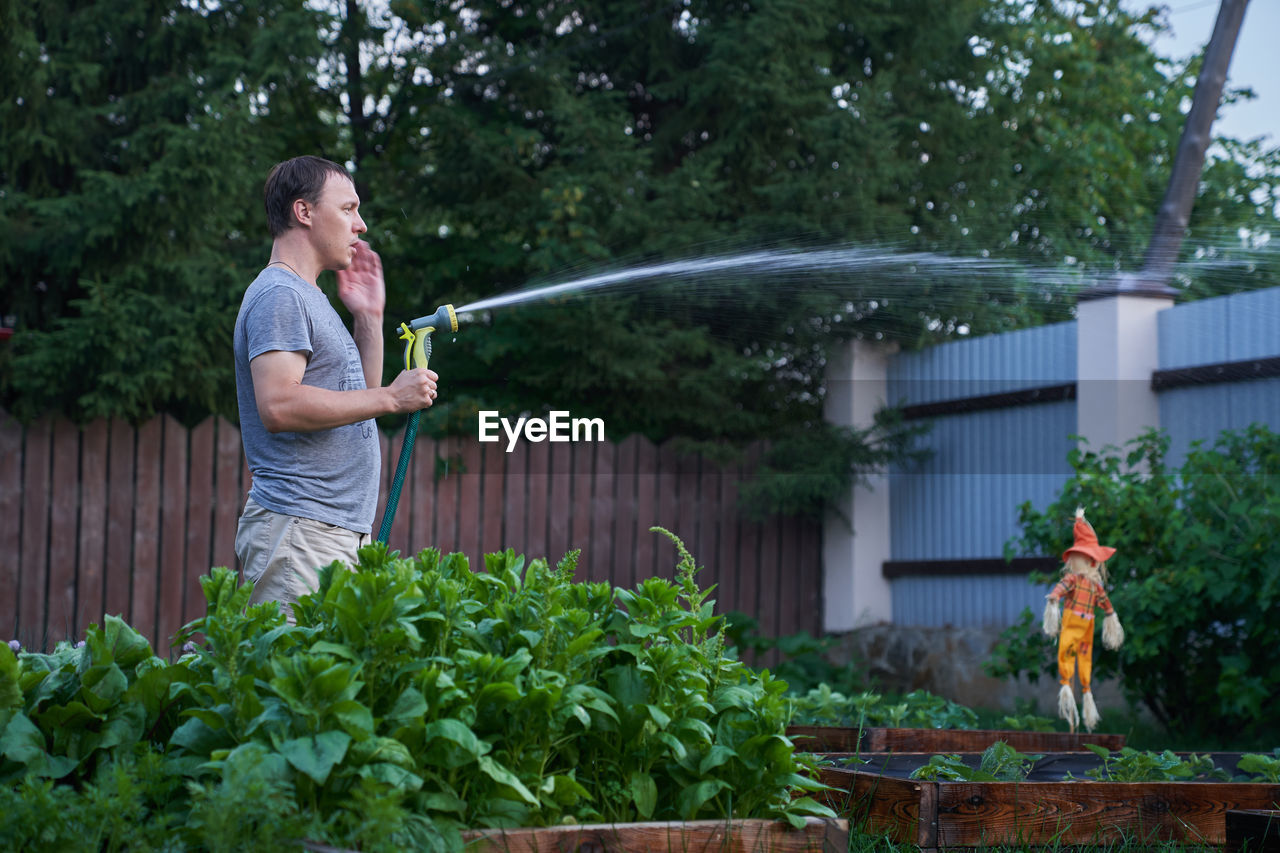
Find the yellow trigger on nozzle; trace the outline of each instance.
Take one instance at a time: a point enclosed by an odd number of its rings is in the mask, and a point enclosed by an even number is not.
[[[401,331],[400,339],[406,341],[405,354],[405,369],[409,370],[419,367],[427,368],[431,350],[430,335],[435,329],[431,325],[417,330],[411,330],[407,324],[403,323],[399,326]]]

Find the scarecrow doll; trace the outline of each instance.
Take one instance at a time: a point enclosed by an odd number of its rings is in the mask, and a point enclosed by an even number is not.
[[[1105,614],[1102,633],[1103,644],[1109,649],[1118,649],[1124,640],[1123,628],[1104,589],[1107,576],[1105,562],[1117,552],[1115,548],[1100,545],[1094,529],[1085,518],[1083,508],[1077,508],[1073,530],[1074,544],[1063,553],[1064,566],[1061,579],[1047,596],[1042,628],[1048,636],[1058,636],[1058,667],[1061,686],[1058,698],[1059,715],[1068,722],[1072,732],[1076,731],[1079,719],[1071,683],[1078,662],[1083,698],[1082,716],[1085,729],[1092,731],[1100,719],[1091,691],[1091,680],[1095,609],[1100,607]],[[1059,601],[1064,606],[1059,614]]]

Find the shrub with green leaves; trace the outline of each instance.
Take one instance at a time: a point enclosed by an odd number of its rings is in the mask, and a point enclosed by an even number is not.
[[[868,690],[850,697],[833,690],[827,684],[822,684],[793,700],[792,724],[852,727],[874,727],[956,729],[974,729],[979,719],[974,711],[944,698],[919,689],[894,699]]]
[[[1267,617],[1280,606],[1280,576],[1275,531],[1280,528],[1280,436],[1260,425],[1222,433],[1212,444],[1194,443],[1180,468],[1167,465],[1169,438],[1153,430],[1128,443],[1124,452],[1108,446],[1099,452],[1074,449],[1069,459],[1075,475],[1066,483],[1058,500],[1040,512],[1025,503],[1020,509],[1021,537],[1007,547],[1008,554],[1058,554],[1070,540],[1070,522],[1076,506],[1084,506],[1102,541],[1119,549],[1110,563],[1110,597],[1126,628],[1126,641],[1118,651],[1095,656],[1095,677],[1104,679],[1118,672],[1127,695],[1145,705],[1167,730],[1212,744],[1229,731],[1236,743],[1272,743],[1279,730],[1273,710],[1280,701],[1280,620]],[[1028,613],[1004,637],[987,669],[992,675],[1036,677],[1056,672],[1056,645],[1040,632],[1037,617]]]
[[[573,581],[576,553],[555,567],[508,552],[486,556],[485,571],[472,572],[464,556],[429,550],[404,560],[377,544],[363,549],[357,572],[335,565],[322,570],[319,590],[295,604],[296,627],[288,625],[274,604],[247,606],[250,589],[224,568],[202,579],[209,610],[178,639],[195,641],[174,665],[154,657],[143,639],[117,619],[91,631],[84,649],[61,648],[51,656],[0,652],[0,780],[22,783],[6,794],[16,813],[47,811],[49,850],[95,814],[82,799],[130,767],[150,767],[156,780],[131,800],[135,812],[174,831],[187,849],[231,849],[267,823],[277,838],[307,838],[363,849],[458,849],[467,828],[534,826],[573,822],[775,817],[800,825],[806,816],[832,813],[802,793],[822,787],[812,780],[813,763],[784,736],[790,712],[785,682],[751,670],[725,652],[721,620],[696,582],[694,560],[677,540],[682,558],[675,582],[653,577],[630,589]],[[0,821],[0,843],[24,830],[18,822]]]

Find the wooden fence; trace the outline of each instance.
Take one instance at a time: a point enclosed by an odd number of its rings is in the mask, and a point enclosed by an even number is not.
[[[570,549],[581,548],[578,577],[628,586],[653,575],[671,577],[678,558],[673,544],[648,528],[661,525],[681,537],[704,570],[698,578],[704,588],[716,584],[717,611],[740,610],[757,618],[765,635],[821,631],[821,525],[783,517],[747,524],[734,509],[739,483],[751,473],[758,448],[743,465],[723,469],[701,457],[680,455],[635,436],[618,443],[523,443],[507,454],[503,443],[481,443],[474,438],[418,439],[389,544],[407,555],[430,546],[466,553],[476,567],[484,554],[511,547],[530,558],[543,556],[554,562]],[[233,545],[236,525],[249,485],[238,428],[222,419],[210,419],[189,430],[168,416],[137,426],[105,419],[82,427],[60,420],[42,420],[25,427],[0,411],[0,642],[14,636],[27,647],[48,648],[60,639],[75,638],[105,614],[121,615],[163,651],[178,628],[205,612],[198,578],[214,566],[236,567]],[[382,437],[383,477],[380,513],[402,443],[402,434]]]

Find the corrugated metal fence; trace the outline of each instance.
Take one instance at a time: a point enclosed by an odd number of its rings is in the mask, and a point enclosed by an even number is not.
[[[418,439],[389,544],[407,554],[430,546],[466,553],[476,566],[484,553],[505,549],[556,561],[571,549],[582,549],[577,577],[629,586],[652,575],[671,577],[678,558],[673,544],[648,529],[660,525],[679,535],[704,569],[698,578],[704,588],[717,584],[718,611],[739,610],[757,618],[766,636],[821,630],[821,525],[815,522],[777,517],[758,524],[742,521],[735,508],[739,483],[750,475],[761,448],[754,448],[743,464],[722,469],[703,457],[677,455],[670,444],[659,446],[635,436],[617,443],[522,443],[513,451],[472,438]],[[235,566],[234,532],[249,483],[237,427],[223,420],[208,420],[189,430],[170,418],[157,418],[137,427],[117,421],[99,421],[82,428],[64,421],[41,421],[24,427],[0,412],[0,636],[38,647],[78,635],[105,613],[121,615],[162,649],[177,629],[204,612],[198,578],[214,565]],[[383,436],[382,506],[403,438]]]
[[[929,461],[911,470],[895,469],[890,476],[892,560],[915,564],[913,570],[891,575],[894,624],[919,626],[1002,627],[1014,623],[1025,606],[1038,613],[1047,588],[1030,585],[1024,572],[1000,569],[1004,544],[1018,534],[1017,507],[1027,500],[1039,509],[1050,504],[1071,474],[1067,459],[1078,426],[1076,405],[1077,323],[1069,322],[957,342],[891,357],[888,380],[889,401],[928,414],[933,427],[922,443],[935,453]],[[1149,384],[1158,394],[1161,427],[1171,436],[1170,466],[1178,466],[1193,440],[1212,441],[1222,430],[1243,428],[1254,422],[1280,429],[1280,287],[1176,305],[1158,313],[1159,369]]]

